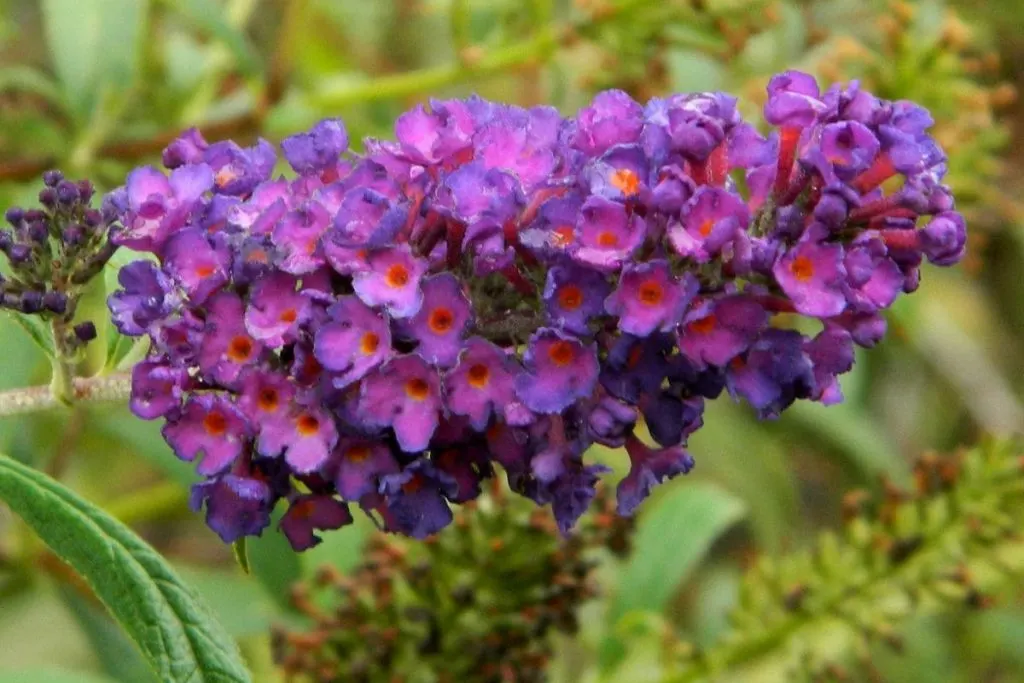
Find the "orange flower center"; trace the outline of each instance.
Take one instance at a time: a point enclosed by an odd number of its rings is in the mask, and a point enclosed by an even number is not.
[[[296,421],[296,428],[298,433],[302,436],[306,437],[314,435],[318,433],[320,428],[320,422],[316,417],[308,413],[303,413]]]
[[[574,360],[575,354],[573,346],[570,342],[563,340],[558,340],[551,345],[548,350],[548,357],[558,366],[565,366],[569,364]]]
[[[565,310],[572,311],[577,309],[582,305],[584,297],[580,288],[575,285],[567,285],[558,290],[558,302],[561,308]]]
[[[790,271],[796,279],[802,282],[806,282],[812,278],[814,274],[814,264],[810,258],[806,256],[797,256],[790,265]]]
[[[238,175],[231,167],[225,166],[216,173],[215,178],[215,182],[218,187],[223,187],[234,180],[238,178]]]
[[[201,279],[204,279],[214,274],[215,270],[215,266],[208,264],[203,264],[196,266],[194,272],[197,277]]]
[[[713,313],[707,316],[689,323],[687,327],[688,331],[698,334],[708,334],[716,327],[717,319]]]
[[[715,223],[714,219],[708,218],[701,223],[698,230],[699,234],[703,237],[707,237],[711,233]]]
[[[281,322],[289,324],[294,323],[297,319],[297,311],[293,308],[289,308],[284,311],[280,314],[279,318]]]
[[[230,340],[227,351],[228,358],[234,362],[239,363],[247,361],[251,356],[253,352],[253,343],[251,338],[245,335],[237,335]]]
[[[615,233],[608,231],[601,231],[597,237],[597,245],[604,248],[613,248],[618,246],[619,242],[619,238]]]
[[[664,290],[662,286],[659,282],[652,280],[647,280],[640,285],[638,292],[638,297],[641,303],[650,306],[655,306],[661,303],[664,297]]]
[[[564,248],[573,242],[574,236],[574,230],[572,226],[568,225],[563,225],[553,230],[552,235],[552,241],[553,245],[560,248]]]
[[[396,288],[400,288],[405,286],[409,283],[410,274],[406,266],[402,264],[397,263],[390,266],[387,270],[385,276],[386,283],[389,287]]]
[[[345,453],[345,458],[356,463],[364,461],[371,455],[371,449],[365,445],[357,445],[349,448]]]
[[[372,332],[366,332],[362,337],[360,341],[360,351],[365,355],[370,355],[376,352],[379,346],[380,340],[378,335]]]
[[[418,378],[414,378],[407,381],[405,385],[405,392],[408,397],[417,401],[422,401],[426,399],[431,391],[429,385],[424,379]]]
[[[635,172],[629,169],[617,169],[612,174],[610,181],[613,186],[627,196],[632,196],[637,194],[639,190],[640,180]]]
[[[431,331],[436,334],[441,335],[449,332],[454,324],[454,316],[451,310],[445,307],[438,307],[431,312],[428,319],[428,325]]]
[[[219,412],[210,412],[205,417],[203,421],[204,430],[211,436],[218,437],[224,435],[228,427],[228,422],[225,416]]]
[[[273,412],[277,410],[280,404],[278,391],[271,387],[266,387],[260,390],[257,399],[257,404],[260,409],[265,412]]]
[[[248,263],[265,264],[269,263],[269,257],[266,251],[261,248],[254,248],[246,254],[245,259]]]
[[[485,388],[488,385],[490,377],[490,370],[485,364],[475,364],[469,368],[467,376],[469,384],[473,387],[479,389]]]

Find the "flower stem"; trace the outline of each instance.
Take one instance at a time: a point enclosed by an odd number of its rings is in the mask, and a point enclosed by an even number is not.
[[[91,401],[123,402],[129,397],[131,385],[130,378],[127,372],[92,378],[73,378],[69,367],[64,363],[59,371],[55,360],[54,365],[54,379],[49,386],[39,386],[14,389],[0,392],[0,417],[43,411],[74,402]]]
[[[74,369],[64,340],[67,334],[66,325],[60,320],[54,320],[51,325],[54,344],[54,352],[51,363],[52,370],[50,387],[49,388],[53,398],[59,403],[66,406],[71,406],[75,398],[74,377]]]

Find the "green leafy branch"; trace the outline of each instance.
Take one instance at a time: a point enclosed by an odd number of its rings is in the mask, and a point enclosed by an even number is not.
[[[762,558],[743,582],[731,632],[707,650],[690,650],[681,669],[665,679],[671,682],[762,679],[791,680],[794,675],[817,675],[856,652],[863,656],[874,641],[898,648],[903,644],[896,628],[912,616],[964,607],[981,607],[990,603],[989,592],[1024,572],[1024,548],[1018,530],[1024,518],[1024,462],[1020,443],[989,443],[947,459],[923,457],[915,469],[916,491],[907,493],[887,485],[885,499],[872,510],[866,503],[867,495],[851,493],[845,501],[849,519],[844,534],[825,533],[814,549],[777,559]]]

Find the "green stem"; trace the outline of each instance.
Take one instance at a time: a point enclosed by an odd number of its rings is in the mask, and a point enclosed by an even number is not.
[[[48,410],[58,406],[65,406],[73,402],[87,401],[98,402],[125,402],[130,395],[131,383],[128,373],[122,373],[92,378],[72,378],[69,368],[62,367],[59,381],[57,373],[58,371],[56,361],[54,380],[50,386],[39,386],[0,391],[0,417],[17,415]]]
[[[51,360],[52,373],[49,389],[52,397],[59,403],[69,407],[73,402],[75,397],[74,378],[74,369],[64,340],[67,335],[66,325],[61,320],[54,320],[51,325],[54,344],[54,353]]]

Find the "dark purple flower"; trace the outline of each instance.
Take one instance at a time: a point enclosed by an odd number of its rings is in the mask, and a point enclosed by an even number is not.
[[[578,334],[588,334],[590,320],[604,313],[604,302],[611,289],[606,276],[592,270],[570,263],[555,266],[548,271],[543,297],[546,307],[547,315],[551,325]]]
[[[297,338],[299,327],[305,323],[311,314],[311,300],[296,290],[298,284],[295,278],[285,273],[277,272],[258,282],[251,291],[245,315],[246,329],[252,337],[272,348],[278,348],[285,344],[293,341]]]
[[[798,71],[788,71],[772,77],[767,87],[768,98],[764,108],[764,117],[771,125],[804,128],[814,124],[818,116],[824,112],[826,107],[820,96],[820,91],[814,76]]]
[[[534,490],[523,491],[540,504],[550,502],[557,525],[563,535],[568,535],[579,518],[587,509],[596,493],[596,485],[600,474],[608,472],[609,468],[599,465],[584,465],[578,450],[571,445],[549,442],[530,462],[531,471],[536,480]]]
[[[227,474],[221,477],[193,485],[190,498],[190,508],[197,512],[206,504],[206,523],[226,543],[233,543],[245,536],[259,536],[270,523],[270,513],[276,500],[270,486],[262,479]]]
[[[209,145],[199,130],[193,127],[183,132],[163,150],[162,155],[163,165],[169,169],[175,169],[181,166],[201,163],[205,151]]]
[[[155,360],[145,360],[132,367],[131,380],[131,395],[129,406],[133,414],[142,419],[150,420],[169,415],[180,407],[183,389],[188,379],[187,369]]]
[[[118,282],[121,288],[110,295],[107,302],[114,324],[121,333],[130,336],[139,336],[146,333],[152,325],[168,316],[176,303],[171,294],[171,281],[157,265],[149,261],[140,260],[131,263],[118,270]]]
[[[437,469],[425,456],[410,462],[400,473],[382,476],[380,490],[386,499],[392,530],[398,531],[414,538],[423,539],[443,529],[452,521],[452,514],[445,497],[456,494],[457,484],[452,477]]]
[[[336,467],[334,479],[336,488],[343,500],[357,502],[366,495],[378,491],[380,478],[385,475],[396,474],[400,469],[389,447],[380,441],[347,437],[340,440],[335,450]]]
[[[691,471],[694,465],[694,460],[686,450],[679,446],[657,449],[653,449],[640,441],[636,436],[630,435],[626,440],[626,449],[630,459],[630,470],[627,476],[619,482],[617,489],[617,510],[620,515],[630,516],[656,485],[681,474],[685,474]]]
[[[205,233],[197,228],[188,228],[177,233],[170,238],[165,245],[163,263],[164,269],[184,291],[191,303],[200,304],[225,284],[229,278],[230,256],[226,250],[212,243]]]
[[[951,210],[937,215],[919,232],[921,247],[925,255],[931,263],[941,266],[950,266],[960,261],[966,250],[966,225],[962,215]]]
[[[747,349],[768,323],[769,315],[757,301],[740,293],[719,298],[703,300],[687,314],[679,338],[680,349],[686,356],[699,365],[723,366]]]
[[[619,269],[624,261],[629,258],[645,239],[645,225],[643,219],[636,215],[631,214],[623,204],[597,196],[590,196],[582,206],[576,228],[576,238],[570,248],[573,258],[579,262],[605,272],[611,272]]]
[[[657,391],[661,386],[669,371],[668,355],[675,345],[671,336],[662,334],[656,334],[646,338],[639,338],[624,334],[620,336],[609,350],[601,368],[601,384],[609,393],[631,404],[637,404],[643,396]]]
[[[307,274],[324,265],[325,261],[320,244],[321,238],[330,225],[331,216],[317,201],[309,201],[297,209],[287,212],[272,230],[272,242],[284,254],[280,260],[279,267],[286,272],[297,275]]]
[[[854,352],[853,343],[850,333],[838,326],[829,325],[813,339],[805,342],[804,348],[812,364],[815,386],[810,398],[826,405],[831,405],[841,402],[843,397],[837,376],[852,369],[854,362]]]
[[[598,359],[595,347],[553,328],[542,328],[532,335],[524,357],[527,370],[516,378],[515,389],[518,396],[527,407],[538,413],[559,413],[579,399],[589,396],[593,391],[598,375]]]
[[[475,430],[482,431],[486,428],[491,416],[513,401],[515,394],[514,380],[517,368],[515,362],[508,353],[490,342],[478,337],[473,337],[467,341],[456,366],[445,375],[445,392],[447,408],[454,414],[467,417]]]
[[[682,209],[680,222],[673,222],[669,229],[669,240],[678,255],[692,258],[700,263],[705,263],[720,252],[723,247],[741,231],[745,231],[750,221],[750,214],[744,201],[734,193],[716,187],[702,186],[692,197]]]
[[[796,399],[808,397],[816,386],[810,359],[803,347],[804,338],[796,331],[769,328],[765,330],[746,355],[736,357],[730,364],[727,377],[730,393],[745,398],[759,413],[762,418],[775,418]]]
[[[299,496],[292,500],[279,525],[295,551],[304,551],[319,544],[322,539],[314,534],[314,530],[336,530],[352,523],[353,519],[346,505],[327,495],[308,494]]]
[[[225,291],[211,298],[207,306],[209,312],[198,358],[200,369],[218,383],[230,387],[235,385],[243,369],[255,364],[263,352],[263,344],[252,337],[246,329],[243,316],[244,306],[240,298],[235,294]]]
[[[684,399],[675,394],[678,390],[667,389],[641,399],[642,413],[652,439],[662,446],[669,447],[684,443],[687,437],[703,425],[704,400],[702,396],[692,396]],[[686,387],[696,393],[702,389],[698,386]]]
[[[367,268],[356,273],[353,279],[353,288],[357,296],[368,306],[383,306],[393,318],[407,318],[416,314],[421,308],[423,301],[423,293],[420,287],[420,282],[428,267],[427,262],[413,255],[407,244],[371,252],[367,258]]]
[[[225,195],[244,196],[252,192],[256,186],[269,179],[276,161],[276,153],[272,144],[261,138],[255,146],[243,149],[233,141],[222,141],[211,144],[203,153],[203,161],[212,169],[215,186],[218,192]]]
[[[686,308],[698,290],[699,285],[692,273],[685,273],[683,281],[678,280],[671,274],[668,262],[663,260],[654,260],[645,263],[627,264],[622,271],[618,286],[605,302],[605,307],[608,313],[619,318],[619,327],[623,332],[639,337],[645,337],[656,331],[669,331],[677,327]]]
[[[314,341],[314,354],[319,364],[332,373],[331,377],[334,387],[341,389],[362,378],[369,372],[391,356],[391,333],[387,318],[369,308],[354,296],[343,296],[329,309],[327,322],[321,325],[316,333]]]
[[[348,136],[343,122],[339,119],[324,119],[315,125],[306,133],[301,133],[285,138],[280,144],[289,165],[298,173],[305,174],[321,173],[336,166],[340,156],[348,148]]]
[[[450,367],[454,364],[462,347],[462,336],[471,320],[470,303],[459,280],[451,273],[442,273],[425,279],[422,284],[423,302],[421,309],[402,326],[406,334],[418,342],[416,353],[436,367]]]
[[[619,400],[611,396],[603,396],[590,412],[587,418],[588,433],[595,441],[611,448],[618,448],[623,446],[627,437],[632,431],[639,417],[636,407]]]
[[[884,243],[877,239],[868,239],[847,249],[844,261],[848,291],[847,295],[852,309],[863,312],[872,312],[889,307],[893,303],[904,285],[904,276],[898,265],[889,257]]]
[[[822,318],[834,316],[842,313],[847,304],[843,289],[846,273],[843,263],[844,253],[841,245],[802,241],[789,250],[776,262],[773,272],[779,285],[792,302],[797,311],[806,315]]]
[[[358,405],[358,412],[368,425],[379,428],[392,427],[400,447],[405,452],[420,452],[427,448],[438,424],[441,405],[440,380],[436,371],[418,356],[410,354],[396,357],[367,377],[363,382]]]
[[[196,469],[199,474],[208,476],[224,471],[241,455],[246,447],[251,431],[245,418],[235,405],[222,395],[198,394],[190,397],[180,415],[169,419],[162,429],[163,436],[179,458],[191,462],[200,456],[201,460]]]
[[[626,93],[620,90],[607,90],[596,95],[589,106],[580,110],[575,120],[575,128],[571,137],[571,143],[576,149],[593,156],[599,155],[615,145],[633,143],[638,141],[643,125],[643,109]]]

